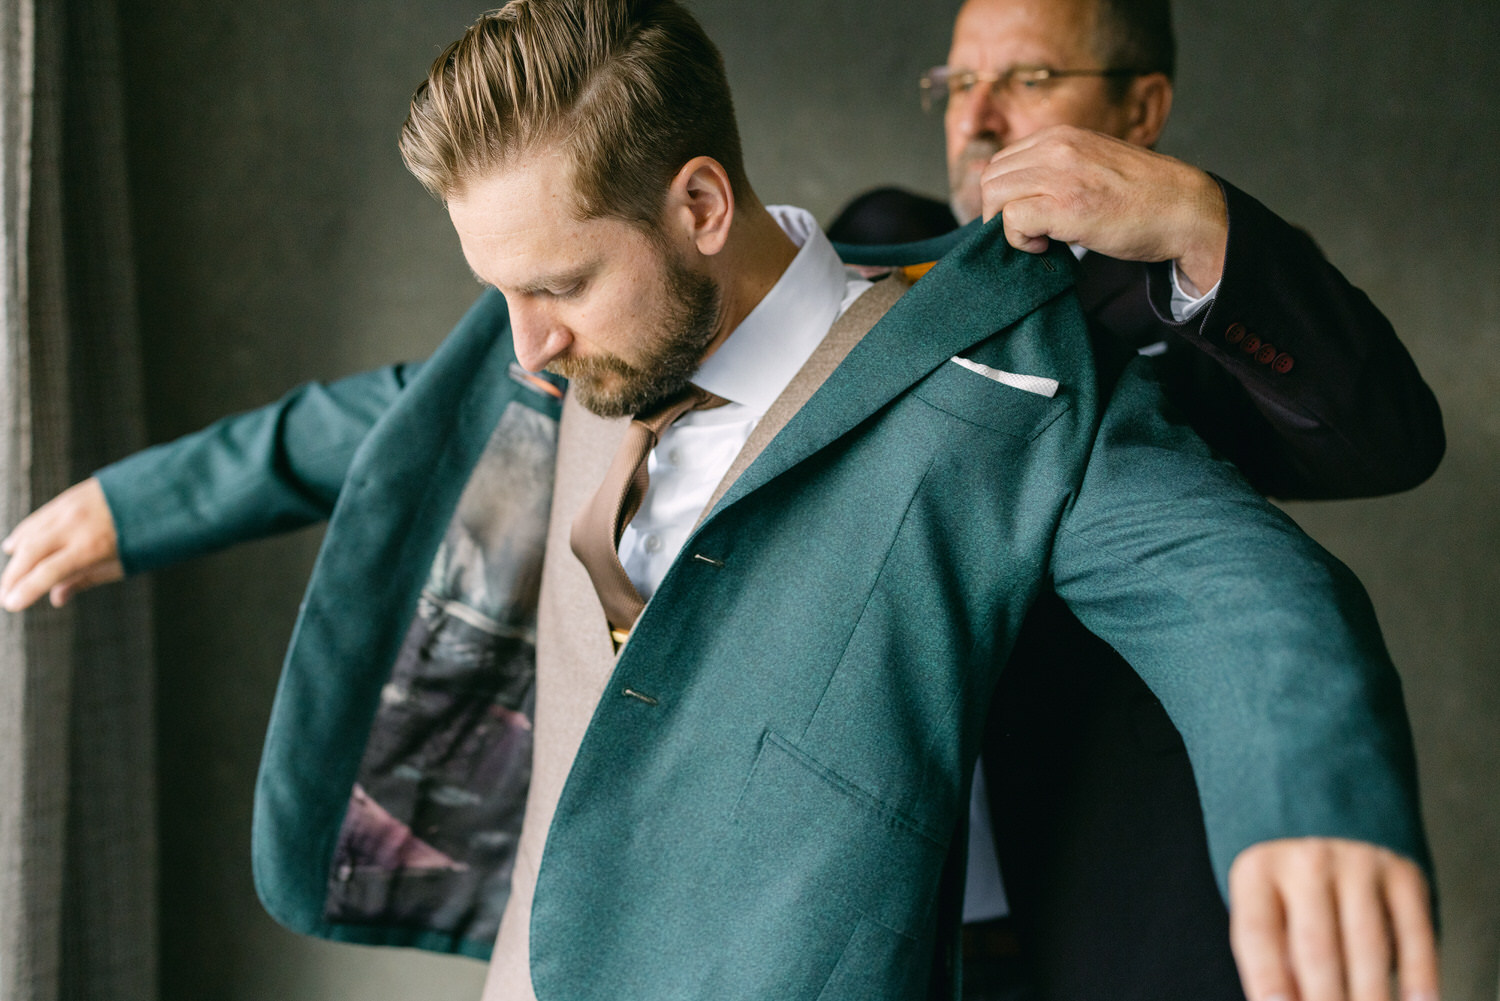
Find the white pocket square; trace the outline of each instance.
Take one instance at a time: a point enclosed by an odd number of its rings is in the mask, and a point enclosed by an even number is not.
[[[1050,398],[1054,398],[1060,386],[1058,380],[1037,376],[1012,373],[990,367],[966,358],[955,356],[950,360],[969,370],[999,383],[1021,390]]]

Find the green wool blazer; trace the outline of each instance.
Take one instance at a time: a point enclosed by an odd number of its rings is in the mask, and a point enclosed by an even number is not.
[[[1427,864],[1402,694],[1365,593],[1350,572],[1262,499],[1170,413],[1144,367],[1099,365],[1073,294],[1070,256],[1015,253],[991,226],[971,234],[895,304],[729,490],[688,539],[625,646],[566,783],[541,861],[530,930],[532,977],[540,999],[915,999],[950,990],[968,788],[991,693],[1029,603],[1047,582],[1089,628],[1118,648],[1157,694],[1182,732],[1196,769],[1219,883],[1239,851],[1263,839],[1317,834],[1373,841]],[[558,402],[515,369],[502,299],[484,296],[429,361],[316,387],[100,471],[132,572],[332,515],[284,666],[258,783],[253,846],[257,886],[269,911],[292,928],[333,938],[487,954],[492,934],[401,918],[341,920],[325,906],[340,832],[374,717],[460,495],[508,413],[556,421]],[[549,483],[550,455],[512,450],[516,478]],[[542,524],[513,526],[517,551],[541,557]]]

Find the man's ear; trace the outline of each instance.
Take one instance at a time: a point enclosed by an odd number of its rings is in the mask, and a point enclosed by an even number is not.
[[[666,225],[675,235],[692,244],[702,255],[711,256],[720,252],[726,244],[735,211],[735,200],[733,187],[723,166],[712,157],[700,156],[686,162],[674,177],[669,187],[663,218]]]
[[[1127,130],[1123,138],[1134,144],[1149,148],[1154,147],[1166,125],[1173,99],[1173,86],[1171,81],[1164,73],[1157,72],[1142,75],[1133,79],[1124,100],[1127,113]]]

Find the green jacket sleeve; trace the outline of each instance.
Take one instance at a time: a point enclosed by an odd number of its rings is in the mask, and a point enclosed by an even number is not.
[[[1367,595],[1352,573],[1252,490],[1237,471],[1163,411],[1159,389],[1138,364],[1130,366],[1105,412],[1085,476],[1057,536],[1053,568],[1056,590],[1086,626],[1117,649],[1155,692],[1184,736],[1199,786],[1214,866],[1223,890],[1231,861],[1245,848],[1261,840],[1296,836],[1342,837],[1383,845],[1430,868],[1417,800],[1414,757],[1400,687]]]
[[[332,382],[304,384],[269,406],[223,419],[200,431],[132,455],[97,472],[117,527],[120,557],[127,573],[146,571],[234,544],[307,525],[330,516],[355,452],[372,427],[416,373],[418,365],[394,365]]]

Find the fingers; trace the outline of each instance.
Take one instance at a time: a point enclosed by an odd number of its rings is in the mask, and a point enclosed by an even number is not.
[[[1247,872],[1241,855],[1231,872],[1231,945],[1247,998],[1251,1001],[1289,1001],[1295,996],[1292,972],[1287,963],[1287,933],[1285,912],[1273,881],[1256,873]]]
[[[124,576],[123,566],[118,559],[113,559],[92,566],[51,588],[48,594],[50,602],[54,607],[62,607],[76,594],[99,585],[121,580]]]
[[[1397,978],[1404,1001],[1437,1001],[1440,988],[1439,961],[1432,915],[1430,894],[1426,879],[1419,868],[1408,860],[1392,855],[1391,871],[1386,881],[1386,896],[1392,930],[1395,938]]]
[[[29,546],[24,543],[10,565],[22,564],[14,580],[6,582],[0,596],[0,602],[7,611],[18,611],[29,607],[43,596],[76,580],[82,583],[84,577],[93,567],[94,560],[79,548],[65,545],[61,548],[43,549],[39,546]],[[45,546],[57,540],[47,539],[40,545]]]
[[[1049,200],[1040,196],[1007,202],[1004,208],[1003,226],[1007,242],[1016,249],[1031,253],[1041,253],[1046,251],[1050,245]]]
[[[10,558],[0,578],[0,606],[12,612],[26,608],[50,593],[53,603],[58,605],[85,588],[124,576],[119,566],[115,526],[101,487],[92,478],[70,488],[25,518],[0,545]]]
[[[1351,1001],[1389,1001],[1393,960],[1390,930],[1377,868],[1372,869],[1341,881],[1337,889],[1341,922],[1343,954],[1346,958],[1348,994]]]
[[[1341,915],[1346,928],[1345,941],[1350,1001],[1377,1001],[1391,997],[1391,972],[1394,966],[1399,995],[1405,1001],[1437,1001],[1439,994],[1439,965],[1428,883],[1419,866],[1386,850],[1354,842],[1335,842],[1341,853]]]
[[[0,550],[10,557],[0,578],[0,602],[9,610],[15,611],[29,603],[12,605],[13,596],[18,593],[18,585],[34,571],[38,562],[51,551],[50,543],[44,540],[47,533],[43,520],[37,518],[37,512],[20,523],[0,545]]]
[[[1334,888],[1327,877],[1326,859],[1302,859],[1301,872],[1280,887],[1287,912],[1287,949],[1295,990],[1293,995],[1303,1001],[1345,1001],[1345,974],[1342,938]]]
[[[981,201],[985,219],[1002,213],[1009,242],[1020,249],[1033,251],[1044,248],[1047,238],[1107,251],[1118,249],[1125,231],[1138,230],[1143,223],[1130,208],[1133,182],[1119,172],[1109,158],[1121,155],[1104,144],[1106,138],[1077,130],[1045,130],[1001,151],[991,161],[981,177]],[[1127,239],[1139,240],[1133,232]]]
[[[1033,154],[1011,147],[996,156],[984,173],[981,183],[983,218],[987,221],[1002,214],[1007,241],[1018,249],[1033,253],[1045,252],[1050,241],[1076,242],[1094,211],[1087,203],[1085,188],[1076,178],[1066,176],[1060,165],[1049,163],[1046,153]]]
[[[981,175],[980,187],[983,219],[988,220],[999,214],[1008,213],[1017,202],[1035,199],[1057,200],[1048,210],[1049,222],[1062,223],[1065,206],[1058,200],[1069,195],[1077,189],[1078,181],[1058,159],[1046,151],[1033,148],[1022,150],[1010,147],[995,156]]]
[[[1140,261],[1178,261],[1185,274],[1201,289],[1212,288],[1221,278],[1227,237],[1227,212],[1220,187],[1209,175],[1185,163],[1109,136],[1071,127],[1053,127],[1039,131],[1003,149],[992,158],[980,178],[981,213],[986,220],[1003,213],[1009,242],[1023,250],[1039,250],[1043,237],[1065,242],[1120,259]]]
[[[1403,1001],[1437,1001],[1438,963],[1426,878],[1415,864],[1375,845],[1338,839],[1303,838],[1261,843],[1241,853],[1230,872],[1231,942],[1249,1001],[1390,1001],[1392,970],[1394,966]]]

